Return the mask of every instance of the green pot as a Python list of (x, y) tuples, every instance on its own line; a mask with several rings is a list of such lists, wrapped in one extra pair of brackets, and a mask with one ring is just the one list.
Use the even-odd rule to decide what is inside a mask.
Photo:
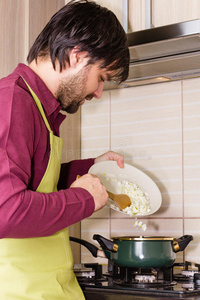
[(158, 267), (161, 268), (168, 267), (172, 266), (174, 262), (176, 257), (175, 253), (179, 251), (183, 251), (188, 244), (194, 238), (190, 235), (183, 236), (178, 239), (173, 238), (169, 237), (119, 237), (113, 238), (113, 242), (99, 235), (94, 235), (93, 239), (97, 240), (101, 246), (107, 258), (114, 262), (117, 266), (121, 267), (142, 268), (154, 268)]
[(193, 240), (193, 236), (189, 235), (185, 235), (177, 239), (169, 237), (116, 237), (111, 241), (100, 235), (94, 234), (93, 239), (98, 241), (101, 246), (102, 250), (90, 243), (84, 240), (72, 237), (69, 237), (71, 241), (80, 243), (88, 249), (94, 257), (102, 256), (100, 257), (106, 257), (120, 267), (143, 268), (166, 268), (172, 266), (174, 262), (176, 257), (175, 253), (179, 251), (183, 251), (189, 243), (189, 242)]

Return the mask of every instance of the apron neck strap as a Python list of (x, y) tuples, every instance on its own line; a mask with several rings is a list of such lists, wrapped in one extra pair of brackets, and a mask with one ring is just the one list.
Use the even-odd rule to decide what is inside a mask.
[(44, 110), (40, 101), (34, 92), (28, 84), (24, 79), (23, 76), (22, 78), (27, 86), (32, 96), (33, 97), (38, 108), (44, 121), (46, 126), (49, 131), (49, 132), (53, 133), (53, 131), (52, 131), (49, 123), (44, 112)]

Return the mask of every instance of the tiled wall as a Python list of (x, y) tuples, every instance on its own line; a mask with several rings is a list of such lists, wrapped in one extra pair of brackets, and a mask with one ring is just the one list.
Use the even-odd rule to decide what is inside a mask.
[[(83, 106), (81, 115), (82, 131), (81, 147), (82, 151), (82, 158), (95, 157), (111, 149), (125, 155), (125, 162), (138, 168), (151, 177), (158, 186), (162, 194), (162, 205), (158, 212), (146, 218), (139, 218), (148, 226), (145, 235), (179, 237), (185, 234), (192, 234), (195, 238), (188, 246), (185, 251), (176, 254), (176, 261), (190, 260), (200, 263), (200, 78), (188, 80), (158, 84), (104, 92), (101, 99), (89, 102)], [(95, 213), (89, 218), (81, 222), (81, 237), (95, 244), (92, 238), (93, 234), (97, 233), (107, 237), (128, 235), (135, 236), (145, 234), (134, 227), (134, 219), (123, 214), (118, 213), (106, 207)], [(86, 248), (82, 247), (81, 258), (83, 263), (89, 261), (106, 263), (106, 260), (93, 258)]]

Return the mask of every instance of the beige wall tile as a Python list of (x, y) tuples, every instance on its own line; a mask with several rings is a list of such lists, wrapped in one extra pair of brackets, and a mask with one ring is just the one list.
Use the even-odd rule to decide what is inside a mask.
[(137, 218), (138, 221), (142, 221), (143, 223), (147, 225), (147, 229), (145, 232), (140, 229), (134, 228), (135, 218), (131, 218), (133, 219), (123, 219), (125, 220), (119, 222), (117, 219), (112, 219), (111, 222), (111, 236), (138, 236), (142, 235), (153, 236), (170, 236), (178, 238), (179, 237), (183, 234), (182, 229), (183, 231), (183, 220), (181, 219), (157, 219)]
[[(99, 244), (95, 241), (93, 239), (93, 235), (95, 234), (99, 234), (107, 238), (110, 238), (110, 221), (106, 219), (86, 219), (81, 222), (81, 238), (95, 245), (100, 248)], [(107, 264), (107, 259), (98, 257), (98, 258), (93, 257), (89, 250), (83, 246), (81, 246), (81, 262), (84, 263), (90, 262), (92, 263), (96, 263)]]
[(96, 157), (108, 151), (110, 146), (110, 96), (109, 92), (105, 92), (100, 100), (95, 99), (90, 102), (88, 101), (82, 106), (81, 113), (81, 157), (84, 158)]
[(188, 261), (194, 262), (200, 264), (200, 229), (199, 231), (200, 225), (200, 219), (186, 219), (185, 222), (185, 234), (193, 235), (194, 239), (188, 246), (185, 251), (185, 259)]
[(110, 208), (106, 206), (104, 207), (100, 210), (96, 212), (95, 212), (88, 218), (93, 219), (97, 219), (101, 218), (105, 219), (106, 218), (110, 218)]
[(189, 192), (185, 193), (184, 209), (184, 213), (185, 217), (197, 217), (199, 218), (200, 213), (199, 196), (199, 195), (198, 191), (194, 191), (193, 193)]
[(200, 78), (194, 79), (183, 82), (183, 138), (184, 144), (183, 148), (184, 154), (184, 205), (185, 217), (200, 217), (200, 165)]
[(181, 100), (181, 86), (180, 82), (171, 82), (173, 83), (146, 86), (127, 89), (120, 91), (120, 97), (117, 95), (118, 91), (111, 91), (111, 149), (124, 154), (126, 162), (139, 168), (151, 177), (156, 183), (163, 194), (163, 204), (162, 208), (159, 212), (159, 216), (170, 217), (178, 217), (182, 216), (182, 159)]

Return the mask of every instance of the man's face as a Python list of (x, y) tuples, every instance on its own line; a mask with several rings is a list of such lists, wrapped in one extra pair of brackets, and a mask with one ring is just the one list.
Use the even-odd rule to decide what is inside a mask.
[(71, 114), (76, 113), (80, 105), (84, 104), (85, 100), (91, 100), (93, 97), (98, 99), (101, 98), (102, 93), (105, 80), (108, 80), (109, 75), (106, 69), (100, 69), (98, 63), (90, 65), (86, 65), (79, 71), (75, 74), (71, 75), (66, 75), (62, 80), (59, 85), (56, 95), (56, 99), (61, 103), (62, 109)]

